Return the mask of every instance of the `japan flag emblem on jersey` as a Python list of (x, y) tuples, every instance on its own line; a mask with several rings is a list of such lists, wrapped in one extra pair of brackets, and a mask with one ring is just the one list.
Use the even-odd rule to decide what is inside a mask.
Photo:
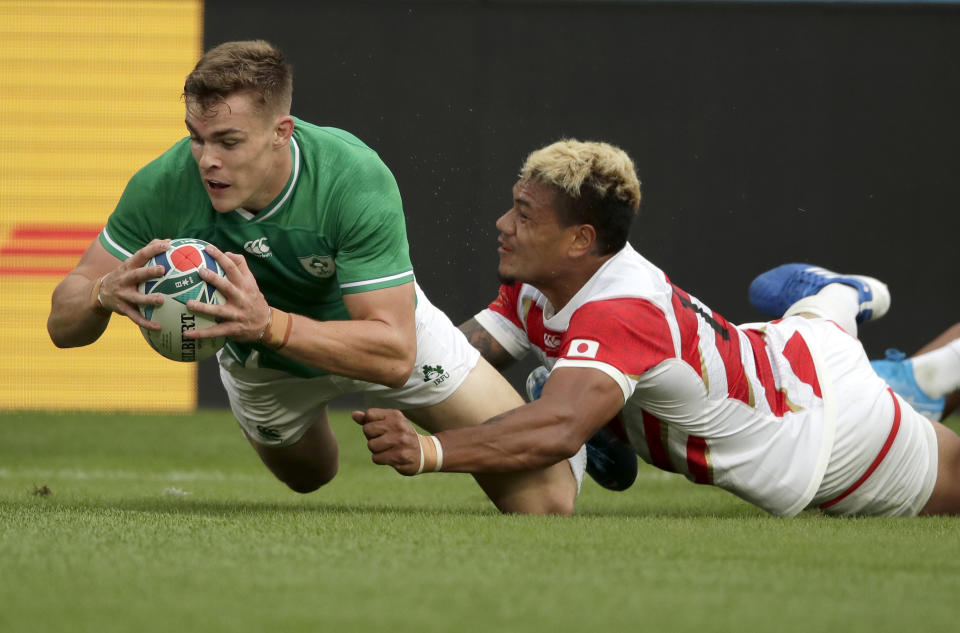
[(567, 350), (566, 357), (576, 357), (595, 358), (598, 352), (599, 342), (585, 339), (575, 339), (570, 342)]

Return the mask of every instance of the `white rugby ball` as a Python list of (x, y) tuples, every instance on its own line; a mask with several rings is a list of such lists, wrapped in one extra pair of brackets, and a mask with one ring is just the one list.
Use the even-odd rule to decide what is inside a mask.
[(186, 339), (181, 335), (186, 331), (210, 328), (217, 323), (213, 318), (187, 310), (186, 302), (191, 299), (218, 305), (225, 303), (225, 299), (215, 287), (209, 285), (200, 278), (198, 272), (202, 268), (207, 268), (222, 276), (224, 272), (219, 264), (206, 250), (208, 243), (198, 239), (181, 238), (172, 240), (168, 250), (152, 258), (145, 266), (163, 265), (165, 272), (161, 277), (148, 280), (139, 285), (140, 292), (146, 294), (163, 294), (164, 304), (157, 306), (139, 306), (144, 317), (161, 325), (162, 329), (158, 331), (141, 328), (143, 335), (152, 348), (167, 358), (182, 362), (192, 362), (202, 360), (215, 354), (226, 342), (225, 337), (201, 339)]

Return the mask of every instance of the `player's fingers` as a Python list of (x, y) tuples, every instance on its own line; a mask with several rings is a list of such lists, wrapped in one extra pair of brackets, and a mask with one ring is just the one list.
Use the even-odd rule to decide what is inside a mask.
[(143, 294), (137, 291), (129, 302), (136, 306), (140, 305), (157, 306), (164, 304), (164, 295), (159, 293)]
[(420, 462), (420, 453), (419, 444), (416, 448), (390, 446), (386, 449), (380, 450), (378, 443), (379, 439), (368, 442), (368, 446), (371, 451), (371, 459), (376, 464), (390, 466), (394, 468), (402, 474), (407, 475), (415, 474), (419, 468)]
[(212, 244), (204, 248), (220, 265), (223, 270), (225, 276), (230, 277), (235, 277), (243, 272), (238, 266), (235, 259), (230, 258), (231, 253), (225, 253)]
[(204, 246), (204, 250), (212, 256), (216, 260), (222, 264), (224, 262), (220, 261), (225, 258), (225, 254), (218, 247), (213, 244), (208, 244)]
[(227, 277), (219, 275), (214, 271), (207, 268), (202, 268), (197, 270), (197, 273), (203, 281), (213, 286), (222, 292), (232, 291), (232, 282)]
[[(230, 257), (231, 253), (225, 253), (212, 245), (206, 249), (222, 267), (225, 275), (231, 278), (243, 273), (243, 269), (240, 268), (236, 260)], [(245, 268), (245, 259), (243, 262)], [(240, 257), (241, 261), (244, 258)]]
[(383, 420), (386, 418), (386, 415), (389, 410), (376, 408), (370, 408), (363, 411), (365, 418), (364, 423), (368, 423)]
[(362, 431), (368, 440), (378, 437), (384, 434), (386, 430), (380, 422), (370, 422), (363, 424)]
[(406, 452), (415, 452), (419, 458), (419, 441), (413, 438), (413, 443), (403, 436), (395, 433), (384, 432), (372, 437), (368, 436), (368, 440), (367, 444), (370, 451), (374, 453), (395, 453), (400, 455)]
[(231, 313), (231, 308), (227, 305), (220, 305), (202, 302), (194, 299), (190, 299), (185, 304), (186, 308), (192, 312), (209, 316), (225, 321), (233, 321), (230, 317)]
[(244, 271), (248, 270), (248, 266), (245, 258), (241, 255), (234, 253), (228, 253), (230, 252), (224, 254), (228, 258), (236, 265), (239, 270)]
[(234, 330), (227, 325), (216, 325), (210, 327), (199, 329), (191, 329), (183, 331), (181, 335), (183, 339), (208, 339), (222, 337), (230, 337)]
[(170, 239), (155, 239), (133, 254), (127, 261), (131, 268), (139, 268), (145, 265), (153, 257), (169, 249)]
[(148, 280), (154, 279), (162, 277), (165, 271), (164, 267), (160, 265), (153, 266), (144, 266), (130, 271), (129, 278), (133, 283), (138, 284)]
[(142, 281), (161, 275), (150, 275), (151, 268), (147, 269), (137, 269), (133, 271), (124, 271), (118, 268), (104, 277), (100, 287), (99, 297), (101, 302), (106, 308), (118, 313), (129, 316), (136, 321), (135, 317), (130, 315), (139, 314), (139, 305), (160, 306), (164, 300), (163, 294), (144, 294), (139, 291), (139, 285)]
[[(216, 324), (208, 327), (191, 329), (184, 330), (181, 335), (185, 339), (205, 339), (223, 337), (233, 337), (239, 334), (242, 330), (240, 326), (234, 321), (226, 320), (219, 320)], [(203, 312), (190, 306), (190, 301), (186, 307), (192, 312), (199, 314), (205, 314), (216, 317), (209, 312), (210, 304), (198, 304), (204, 308)]]
[(159, 331), (163, 328), (160, 324), (149, 320), (145, 318), (138, 308), (128, 303), (124, 302), (118, 306), (117, 312), (126, 316), (140, 327), (155, 331)]
[[(247, 296), (240, 287), (227, 277), (219, 275), (215, 272), (205, 268), (197, 271), (201, 279), (219, 291), (228, 304), (239, 306), (248, 305)], [(241, 315), (247, 312), (241, 308)], [(231, 320), (240, 320), (240, 316)]]

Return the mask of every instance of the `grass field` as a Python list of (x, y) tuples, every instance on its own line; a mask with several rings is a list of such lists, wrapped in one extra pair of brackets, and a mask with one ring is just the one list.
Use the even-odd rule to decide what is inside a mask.
[(320, 631), (352, 632), (701, 631), (960, 631), (960, 518), (835, 520), (808, 513), (790, 521), (772, 518), (725, 493), (644, 468), (635, 486), (625, 493), (610, 493), (586, 482), (575, 518), (499, 516), (467, 476), (446, 474), (406, 478), (370, 463), (359, 429), (343, 414), (333, 420), (342, 445), (340, 474), (330, 486), (304, 497), (288, 491), (260, 465), (226, 411), (183, 416), (11, 413), (0, 415), (0, 622), (1, 632)]

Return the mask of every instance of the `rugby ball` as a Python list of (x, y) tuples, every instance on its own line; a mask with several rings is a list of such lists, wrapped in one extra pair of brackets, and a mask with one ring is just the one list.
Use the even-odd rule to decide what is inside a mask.
[(165, 271), (162, 276), (145, 281), (139, 285), (140, 292), (146, 294), (160, 294), (165, 297), (162, 305), (139, 306), (144, 317), (161, 325), (162, 329), (158, 331), (141, 328), (144, 337), (153, 349), (167, 358), (182, 362), (194, 362), (210, 357), (223, 347), (226, 341), (225, 337), (202, 339), (186, 339), (182, 336), (184, 332), (209, 328), (217, 323), (213, 318), (187, 310), (186, 302), (191, 299), (218, 305), (225, 303), (224, 297), (212, 286), (203, 281), (199, 276), (199, 269), (207, 268), (222, 276), (224, 272), (219, 264), (206, 250), (208, 243), (198, 239), (181, 238), (172, 240), (168, 250), (152, 258), (145, 266), (161, 265)]

